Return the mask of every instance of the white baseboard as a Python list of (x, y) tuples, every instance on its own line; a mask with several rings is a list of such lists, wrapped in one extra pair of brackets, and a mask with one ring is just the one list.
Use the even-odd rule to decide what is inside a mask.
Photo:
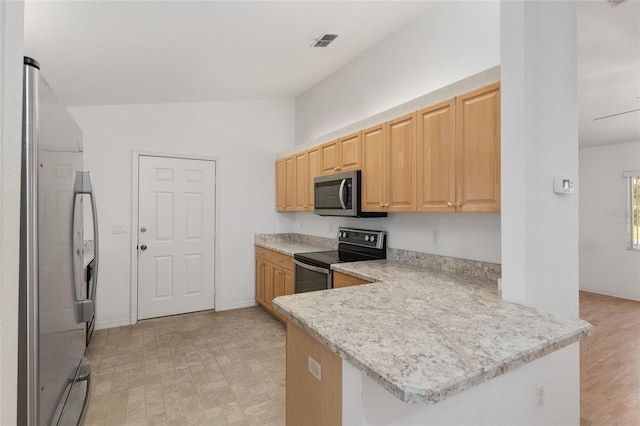
[(214, 311), (222, 311), (236, 309), (251, 307), (256, 306), (257, 302), (253, 299), (248, 299), (250, 300), (246, 300), (235, 302), (224, 304), (217, 304)]
[(128, 319), (119, 319), (115, 320), (99, 321), (101, 322), (96, 321), (95, 326), (95, 330), (105, 329), (131, 325), (130, 320), (130, 319), (126, 318)]
[(626, 294), (621, 293), (617, 292), (603, 291), (599, 289), (589, 289), (591, 288), (580, 287), (579, 290), (592, 293), (613, 297), (625, 299), (637, 301), (640, 301), (640, 298)]

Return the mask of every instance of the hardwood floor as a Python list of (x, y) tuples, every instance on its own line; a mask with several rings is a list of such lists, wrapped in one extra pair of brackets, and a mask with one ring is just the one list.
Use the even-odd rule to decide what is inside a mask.
[(581, 389), (581, 426), (620, 425), (640, 425), (640, 302), (633, 301), (584, 292), (580, 292), (580, 317), (594, 325), (592, 336), (582, 341), (580, 353)]

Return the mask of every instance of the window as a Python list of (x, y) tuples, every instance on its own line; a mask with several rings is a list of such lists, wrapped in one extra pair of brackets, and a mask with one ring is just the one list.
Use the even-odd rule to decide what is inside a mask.
[(629, 199), (628, 208), (628, 221), (630, 238), (629, 239), (629, 248), (633, 250), (640, 250), (640, 171), (635, 171), (631, 172), (625, 172), (623, 176), (627, 178), (628, 194)]

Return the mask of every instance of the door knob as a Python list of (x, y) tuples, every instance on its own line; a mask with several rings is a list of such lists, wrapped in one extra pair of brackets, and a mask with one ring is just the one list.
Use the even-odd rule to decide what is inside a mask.
[(140, 248), (143, 252), (144, 251), (147, 249), (147, 245), (144, 244), (140, 246)]
[(143, 227), (140, 228), (140, 232), (143, 233), (145, 233), (147, 230), (147, 228), (143, 226)]

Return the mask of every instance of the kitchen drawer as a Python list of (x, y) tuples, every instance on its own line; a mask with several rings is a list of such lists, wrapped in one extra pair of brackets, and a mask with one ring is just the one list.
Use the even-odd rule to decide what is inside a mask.
[(255, 248), (256, 258), (258, 258), (268, 262), (272, 262), (272, 255), (273, 251), (260, 247), (256, 246)]
[(258, 258), (271, 263), (277, 266), (293, 271), (293, 257), (279, 253), (271, 250), (256, 246), (255, 249), (256, 254), (256, 258)]
[(271, 262), (275, 265), (276, 265), (288, 270), (293, 271), (293, 258), (290, 256), (285, 255), (277, 252), (272, 252)]

